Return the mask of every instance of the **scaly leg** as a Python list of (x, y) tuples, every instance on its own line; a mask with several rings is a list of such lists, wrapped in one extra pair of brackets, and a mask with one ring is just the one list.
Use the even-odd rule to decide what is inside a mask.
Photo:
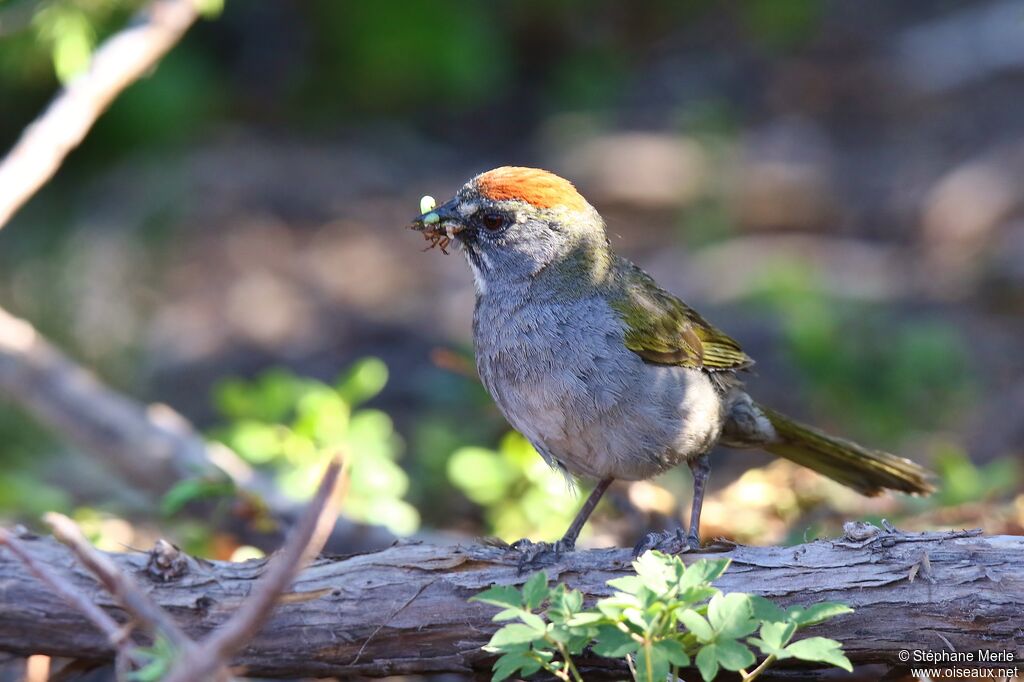
[(710, 457), (705, 453), (687, 462), (693, 475), (693, 495), (687, 540), (690, 549), (700, 549), (701, 544), (699, 531), (700, 519), (706, 486), (711, 470)]
[(709, 456), (705, 453), (687, 461), (693, 475), (693, 496), (689, 524), (689, 530), (685, 537), (681, 526), (669, 531), (648, 533), (634, 546), (633, 555), (638, 556), (649, 550), (657, 550), (672, 554), (687, 551), (697, 551), (701, 549), (699, 527), (704, 495), (711, 468)]
[(514, 543), (510, 546), (520, 553), (519, 569), (520, 573), (548, 553), (553, 553), (556, 561), (562, 552), (572, 551), (582, 529), (605, 492), (612, 482), (612, 477), (600, 480), (588, 497), (561, 539), (553, 544), (544, 542), (536, 543), (524, 538)]

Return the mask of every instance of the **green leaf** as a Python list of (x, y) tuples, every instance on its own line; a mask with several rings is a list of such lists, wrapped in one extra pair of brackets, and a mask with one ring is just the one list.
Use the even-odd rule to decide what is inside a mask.
[(523, 599), (519, 590), (513, 586), (503, 585), (492, 587), (470, 598), (470, 602), (476, 601), (499, 606), (506, 606), (516, 608), (523, 606)]
[(628, 607), (619, 600), (615, 598), (610, 598), (601, 600), (596, 603), (596, 609), (607, 618), (611, 620), (618, 620), (622, 617), (623, 610)]
[(528, 677), (539, 671), (542, 667), (541, 662), (532, 658), (521, 666), (520, 671), (524, 677)]
[(485, 650), (493, 652), (500, 652), (505, 650), (504, 648), (510, 645), (514, 645), (531, 643), (539, 639), (543, 638), (543, 633), (539, 633), (536, 629), (524, 624), (516, 623), (505, 626), (495, 632), (491, 639), (485, 647)]
[[(564, 584), (560, 584), (554, 590), (549, 591), (549, 605), (547, 611), (547, 617), (552, 623), (564, 624), (578, 612), (582, 606), (582, 594), (576, 590), (568, 590)], [(599, 617), (599, 614), (593, 614)]]
[(758, 595), (751, 595), (750, 600), (753, 612), (753, 617), (759, 621), (780, 622), (786, 621), (788, 617), (786, 611), (774, 603), (767, 599)]
[(714, 595), (708, 605), (708, 619), (711, 625), (720, 636), (731, 638), (735, 638), (747, 635), (755, 631), (758, 625), (753, 619), (753, 611), (749, 595), (742, 593), (731, 593), (726, 595)]
[(717, 647), (712, 644), (704, 647), (699, 651), (695, 659), (696, 664), (700, 672), (704, 682), (712, 682), (716, 676), (719, 670), (719, 665), (717, 655)]
[(568, 643), (574, 634), (571, 629), (563, 625), (553, 625), (550, 629), (546, 629), (546, 635), (551, 639), (559, 643), (564, 644)]
[(687, 609), (679, 614), (679, 619), (688, 630), (695, 635), (700, 642), (709, 642), (713, 640), (715, 635), (713, 630), (706, 619), (694, 610)]
[(227, 496), (235, 493), (235, 486), (229, 481), (222, 481), (203, 478), (194, 478), (181, 481), (174, 485), (163, 497), (160, 504), (161, 515), (172, 516), (179, 512), (190, 502), (205, 498)]
[(852, 673), (852, 664), (842, 651), (842, 645), (838, 641), (821, 637), (811, 637), (792, 643), (786, 647), (785, 651), (794, 657), (806, 661), (826, 663), (843, 669)]
[(573, 635), (566, 644), (566, 647), (571, 655), (579, 655), (590, 644), (593, 632), (590, 629), (582, 633)]
[(776, 653), (776, 650), (781, 649), (786, 646), (796, 630), (796, 624), (790, 620), (783, 622), (766, 622), (761, 625), (760, 632), (760, 638), (774, 650), (766, 653)]
[(583, 598), (582, 593), (578, 590), (567, 590), (564, 599), (564, 607), (566, 611), (574, 613), (579, 611), (583, 605)]
[(501, 611), (491, 618), (495, 622), (500, 622), (519, 618), (522, 613), (526, 613), (522, 608), (508, 608)]
[(200, 14), (206, 19), (213, 19), (218, 17), (223, 12), (224, 4), (224, 0), (196, 0), (196, 7)]
[(756, 659), (748, 647), (734, 639), (728, 639), (718, 638), (715, 644), (717, 658), (720, 666), (728, 670), (737, 671), (743, 668), (751, 666), (755, 663)]
[(674, 583), (675, 574), (673, 561), (679, 561), (676, 557), (672, 557), (656, 551), (648, 551), (632, 562), (634, 569), (640, 582), (646, 587), (656, 594), (663, 594), (668, 591), (668, 584), (671, 579)]
[(678, 667), (684, 667), (690, 665), (690, 658), (683, 644), (676, 639), (664, 639), (655, 643), (655, 647), (659, 649), (671, 664)]
[(588, 611), (573, 615), (570, 619), (566, 621), (566, 625), (573, 627), (586, 626), (607, 620), (604, 614)]
[(746, 642), (751, 645), (756, 647), (763, 653), (767, 655), (774, 655), (781, 660), (790, 657), (783, 650), (772, 646), (758, 637), (747, 637)]
[(549, 593), (547, 585), (548, 579), (544, 571), (535, 574), (525, 583), (522, 589), (523, 599), (525, 605), (527, 609), (534, 609), (540, 606)]
[(542, 634), (547, 630), (547, 625), (541, 617), (528, 611), (522, 611), (519, 616), (523, 623)]
[(720, 590), (709, 585), (699, 585), (688, 587), (679, 592), (675, 600), (688, 604), (693, 604), (705, 601), (720, 593)]
[(654, 614), (650, 613), (646, 610), (630, 607), (623, 610), (623, 615), (629, 623), (631, 623), (637, 627), (643, 632), (648, 632), (654, 619)]
[(606, 582), (610, 587), (630, 595), (636, 595), (645, 585), (643, 580), (637, 576), (622, 576), (624, 577), (616, 578)]
[(669, 661), (664, 651), (656, 647), (651, 643), (647, 643), (638, 651), (635, 661), (635, 666), (638, 682), (664, 682), (669, 674)]
[[(513, 675), (518, 671), (522, 670), (525, 677), (527, 668), (536, 665), (539, 670), (539, 663), (527, 653), (520, 653), (508, 654), (504, 655), (497, 659), (492, 668), (493, 673), (492, 678), (492, 682), (497, 682), (507, 679)], [(532, 672), (536, 672), (535, 668)]]
[(357, 405), (376, 396), (386, 385), (388, 378), (388, 370), (386, 364), (378, 358), (372, 357), (367, 357), (353, 364), (345, 374), (337, 383), (337, 391), (349, 405)]
[(145, 662), (139, 669), (128, 673), (127, 679), (131, 682), (158, 682), (168, 673), (172, 666), (178, 653), (171, 643), (163, 635), (157, 635), (152, 647), (142, 647), (135, 650)]
[(790, 608), (788, 612), (789, 618), (795, 622), (798, 626), (803, 627), (820, 623), (836, 616), (849, 613), (853, 613), (853, 609), (846, 605), (834, 602), (823, 602), (806, 607), (796, 607)]
[(599, 628), (592, 649), (598, 655), (611, 658), (621, 658), (636, 651), (640, 644), (629, 634), (614, 626), (607, 625)]
[(680, 582), (680, 588), (691, 587), (712, 582), (722, 575), (728, 567), (731, 560), (727, 559), (710, 560), (702, 559), (688, 566)]

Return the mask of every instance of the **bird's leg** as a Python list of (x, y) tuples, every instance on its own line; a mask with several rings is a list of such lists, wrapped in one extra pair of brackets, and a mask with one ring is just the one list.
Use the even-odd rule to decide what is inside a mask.
[(519, 540), (510, 546), (521, 554), (518, 566), (520, 573), (548, 553), (553, 553), (556, 560), (560, 557), (562, 552), (572, 551), (582, 529), (605, 492), (612, 482), (612, 478), (601, 479), (588, 497), (561, 539), (553, 544), (544, 542), (536, 543), (526, 539)]
[(686, 541), (690, 549), (696, 550), (701, 548), (699, 529), (700, 519), (706, 486), (711, 470), (710, 458), (705, 452), (697, 457), (688, 461), (693, 477), (693, 496), (689, 524), (689, 529)]
[(649, 532), (634, 546), (633, 553), (635, 557), (649, 550), (657, 550), (672, 554), (687, 551), (696, 551), (701, 549), (699, 530), (701, 512), (707, 481), (711, 471), (710, 458), (704, 453), (687, 461), (693, 475), (693, 497), (689, 522), (689, 530), (685, 537), (681, 526), (664, 532)]
[(606, 478), (599, 481), (584, 503), (571, 524), (559, 542), (563, 549), (567, 550), (571, 550), (575, 548), (575, 544), (582, 529), (613, 480), (612, 478)]

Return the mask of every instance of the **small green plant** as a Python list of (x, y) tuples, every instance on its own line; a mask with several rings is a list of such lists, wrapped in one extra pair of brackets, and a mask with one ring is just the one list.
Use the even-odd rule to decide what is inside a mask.
[(136, 657), (141, 663), (139, 668), (129, 673), (125, 678), (130, 682), (158, 682), (169, 673), (179, 652), (164, 635), (158, 634), (150, 647), (139, 647), (134, 650)]
[[(227, 445), (249, 463), (271, 474), (285, 495), (301, 501), (311, 496), (322, 474), (324, 463), (334, 452), (343, 451), (349, 459), (350, 485), (343, 512), (349, 519), (384, 526), (397, 535), (409, 535), (419, 528), (419, 514), (405, 499), (410, 480), (398, 462), (403, 447), (388, 414), (362, 406), (384, 388), (389, 374), (384, 362), (375, 358), (366, 358), (355, 363), (333, 384), (298, 376), (284, 369), (269, 370), (253, 380), (231, 379), (220, 382), (215, 391), (215, 404), (227, 422), (211, 431), (212, 438)], [(197, 499), (230, 499), (233, 488), (224, 482), (190, 478), (173, 487), (162, 500), (162, 511), (173, 516), (185, 505)]]
[(488, 532), (509, 541), (524, 537), (558, 538), (573, 518), (578, 508), (578, 501), (571, 495), (566, 494), (568, 485), (563, 475), (545, 463), (529, 442), (517, 432), (508, 432), (495, 449), (473, 446), (459, 447), (447, 461), (447, 479), (468, 498), (482, 507)]
[[(713, 680), (721, 669), (738, 672), (744, 681), (753, 680), (776, 661), (790, 658), (833, 665), (852, 672), (852, 666), (837, 641), (818, 636), (792, 641), (798, 630), (853, 611), (846, 605), (826, 602), (807, 607), (782, 608), (762, 597), (743, 593), (724, 594), (711, 584), (728, 568), (729, 560), (698, 560), (687, 567), (679, 557), (649, 551), (632, 563), (637, 575), (611, 579), (607, 584), (616, 590), (612, 596), (597, 601), (593, 609), (584, 609), (582, 594), (561, 584), (549, 588), (546, 573), (536, 573), (519, 589), (513, 586), (495, 586), (470, 599), (503, 608), (493, 619), (497, 622), (516, 620), (498, 630), (484, 649), (500, 655), (493, 667), (493, 681), (504, 680), (517, 673), (526, 677), (543, 669), (565, 682), (583, 681), (573, 659), (588, 647), (599, 656), (626, 659), (636, 682), (677, 681), (679, 669), (695, 664), (705, 682)], [(759, 664), (752, 648), (759, 650), (764, 657)]]

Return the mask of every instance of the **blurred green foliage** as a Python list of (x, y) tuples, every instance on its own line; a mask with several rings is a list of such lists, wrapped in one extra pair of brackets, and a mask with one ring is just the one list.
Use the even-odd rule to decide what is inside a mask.
[(40, 457), (40, 453), (52, 447), (54, 442), (45, 432), (23, 413), (0, 402), (0, 459), (3, 465), (0, 469), (0, 513), (15, 515), (24, 520), (34, 519), (46, 511), (54, 510), (64, 512), (68, 511), (71, 505), (71, 498), (61, 489), (42, 480), (41, 473), (49, 458)]
[(332, 453), (342, 451), (349, 461), (349, 491), (342, 509), (343, 515), (354, 520), (386, 526), (395, 534), (406, 535), (418, 530), (420, 520), (417, 511), (403, 499), (409, 487), (408, 476), (397, 463), (402, 446), (389, 416), (380, 411), (359, 406), (382, 391), (388, 376), (386, 365), (376, 358), (367, 358), (358, 362), (332, 385), (312, 379), (299, 377), (285, 370), (270, 370), (254, 380), (231, 379), (221, 382), (215, 391), (215, 405), (229, 423), (211, 431), (211, 436), (227, 445), (252, 464), (272, 472), (284, 493), (298, 500), (308, 499), (315, 489), (327, 460)]
[(572, 483), (563, 475), (547, 465), (526, 439), (516, 432), (509, 432), (502, 439), (497, 448), (493, 449), (472, 446), (460, 448), (453, 453), (448, 461), (447, 470), (449, 480), (471, 500), (482, 507), (484, 518), (491, 533), (507, 541), (513, 541), (523, 537), (554, 539), (562, 534), (573, 518), (580, 504), (578, 497), (569, 493)]
[(962, 504), (992, 500), (1017, 490), (1024, 480), (1024, 472), (1019, 461), (1008, 457), (994, 460), (983, 466), (976, 465), (962, 449), (950, 444), (944, 444), (939, 450), (934, 458), (933, 465), (940, 479), (938, 490), (933, 496), (924, 501), (931, 507), (955, 507)]
[[(306, 75), (306, 95), (332, 110), (342, 103), (348, 111), (390, 111), (425, 103), (444, 110), (471, 105), (494, 94), (493, 88), (508, 77), (510, 63), (505, 36), (493, 24), (493, 8), (490, 4), (463, 0), (406, 0), (402, 2), (319, 2), (308, 5), (313, 18), (311, 26), (316, 33), (317, 56)], [(336, 87), (344, 88), (346, 95), (339, 98)], [(331, 82), (336, 86), (325, 90), (323, 84)]]
[(0, 30), (9, 37), (0, 44), (0, 73), (3, 77), (22, 82), (40, 78), (45, 71), (44, 64), (49, 63), (53, 74), (62, 82), (68, 81), (88, 68), (93, 50), (101, 38), (122, 25), (129, 14), (142, 4), (139, 0), (8, 0), (0, 4)]
[(965, 345), (952, 324), (936, 318), (902, 317), (893, 311), (830, 297), (814, 280), (813, 274), (802, 262), (781, 263), (765, 277), (751, 300), (770, 312), (780, 326), (788, 356), (800, 372), (813, 404), (822, 406), (825, 413), (852, 425), (862, 437), (885, 443), (896, 443), (915, 429), (950, 427), (974, 392)]

